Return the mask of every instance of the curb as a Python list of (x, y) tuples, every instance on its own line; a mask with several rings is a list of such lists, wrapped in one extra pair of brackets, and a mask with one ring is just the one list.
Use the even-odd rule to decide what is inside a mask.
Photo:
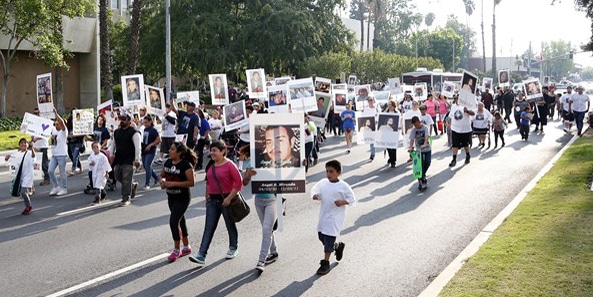
[(442, 272), (417, 296), (422, 297), (435, 297), (439, 295), (442, 290), (462, 267), (468, 258), (472, 257), (489, 238), (494, 232), (516, 208), (523, 200), (526, 196), (535, 186), (540, 179), (550, 170), (567, 148), (571, 146), (579, 137), (575, 135), (538, 173), (493, 220), (484, 227), (480, 232)]

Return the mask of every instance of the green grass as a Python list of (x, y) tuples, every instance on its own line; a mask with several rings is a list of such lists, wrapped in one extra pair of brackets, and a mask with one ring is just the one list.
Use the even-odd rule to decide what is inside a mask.
[[(593, 192), (588, 188), (593, 170), (593, 138), (585, 137), (576, 141), (563, 155), (555, 165), (538, 183), (513, 213), (495, 232), (476, 255), (472, 256), (441, 293), (440, 296), (571, 296), (593, 296)], [(542, 161), (534, 157), (534, 162)]]
[(17, 130), (13, 130), (11, 131), (6, 131), (0, 132), (0, 151), (16, 149), (18, 148), (18, 141), (23, 137), (30, 141), (31, 137), (31, 136), (27, 134), (21, 133), (21, 132)]

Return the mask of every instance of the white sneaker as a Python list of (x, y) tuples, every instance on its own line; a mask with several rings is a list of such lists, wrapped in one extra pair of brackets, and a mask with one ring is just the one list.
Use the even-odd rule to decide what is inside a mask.
[(54, 187), (49, 193), (50, 196), (55, 196), (60, 190), (60, 188), (58, 187)]
[(151, 187), (147, 185), (145, 186), (144, 186), (143, 190), (149, 190), (150, 188)]
[(74, 171), (76, 173), (80, 173), (81, 171), (81, 169), (77, 167)]
[(226, 259), (234, 259), (238, 254), (238, 250), (235, 248), (229, 248), (229, 249), (226, 254)]
[(68, 194), (68, 193), (67, 189), (63, 188), (60, 188), (60, 189), (57, 193), (56, 195), (59, 196)]

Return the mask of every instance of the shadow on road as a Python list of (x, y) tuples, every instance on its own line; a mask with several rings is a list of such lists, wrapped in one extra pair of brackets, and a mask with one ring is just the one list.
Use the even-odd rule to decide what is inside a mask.
[[(294, 281), (283, 289), (272, 296), (274, 297), (293, 296), (299, 296), (303, 295), (306, 291), (312, 287), (314, 282), (324, 276), (313, 274), (312, 276), (304, 280), (300, 281)], [(330, 265), (333, 270), (339, 263), (335, 262)], [(331, 274), (331, 271), (328, 273)]]

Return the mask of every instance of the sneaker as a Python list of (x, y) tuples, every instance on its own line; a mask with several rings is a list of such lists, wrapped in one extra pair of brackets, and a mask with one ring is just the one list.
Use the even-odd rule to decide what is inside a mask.
[(394, 164), (393, 162), (390, 166), (391, 168), (395, 168), (396, 166), (395, 162)]
[(169, 256), (168, 259), (169, 262), (174, 262), (180, 257), (180, 253), (179, 250), (173, 250)]
[(74, 170), (70, 171), (67, 173), (67, 176), (74, 176), (76, 174)]
[(238, 255), (238, 251), (237, 248), (232, 248), (233, 247), (229, 248), (229, 249), (226, 254), (226, 259), (233, 259)]
[(84, 194), (90, 195), (94, 195), (95, 193), (94, 189), (88, 188), (88, 187), (84, 190)]
[(156, 187), (160, 187), (160, 184), (158, 180), (155, 180), (153, 184), (153, 187), (158, 188)]
[(328, 273), (331, 269), (329, 262), (330, 261), (325, 260), (321, 260), (320, 262), (320, 266), (318, 270), (317, 269), (317, 274), (324, 275)]
[(454, 167), (456, 164), (456, 160), (453, 160), (449, 163), (449, 167)]
[(75, 174), (77, 174), (81, 172), (81, 168), (76, 168), (74, 171)]
[(128, 200), (123, 200), (119, 205), (122, 207), (130, 205), (132, 203)]
[(469, 164), (470, 162), (470, 157), (466, 157), (465, 160), (465, 164)]
[(67, 189), (63, 188), (59, 188), (61, 189), (55, 194), (58, 196), (60, 196), (68, 194), (68, 193)]
[(341, 260), (343, 256), (343, 252), (345, 247), (345, 244), (343, 242), (339, 242), (337, 248), (335, 248), (335, 256), (337, 261), (339, 261)]
[(375, 156), (373, 155), (371, 155), (370, 158), (371, 161), (373, 161)]
[(106, 199), (106, 192), (102, 192), (100, 198), (101, 202), (102, 201)]
[(97, 198), (96, 197), (92, 203), (94, 205), (100, 204), (100, 199)]
[(43, 186), (48, 185), (51, 183), (50, 180), (43, 180), (39, 185), (39, 186)]
[(50, 196), (55, 196), (60, 190), (60, 188), (58, 187), (54, 187), (49, 193)]
[(131, 193), (130, 198), (133, 199), (135, 198), (138, 186), (138, 183), (134, 182), (132, 185)]
[(206, 264), (205, 263), (205, 256), (199, 255), (199, 254), (195, 256), (190, 256), (188, 257), (190, 261), (191, 262), (196, 263), (202, 265)]
[(32, 207), (30, 206), (26, 206), (22, 212), (21, 214), (24, 215), (29, 215), (32, 209)]
[(278, 258), (278, 253), (272, 253), (267, 256), (265, 260), (265, 264), (270, 264), (275, 262)]
[(261, 262), (258, 262), (256, 266), (256, 270), (258, 270), (262, 272), (265, 270), (265, 263)]
[(190, 255), (192, 251), (191, 247), (184, 247), (181, 251), (181, 256), (180, 254), (181, 258), (183, 256)]
[(154, 161), (153, 163), (157, 165), (161, 165), (163, 164), (163, 160), (159, 158), (160, 159), (154, 160)]
[(150, 189), (150, 186), (149, 185), (145, 185), (143, 189), (144, 191), (145, 189), (145, 191)]

